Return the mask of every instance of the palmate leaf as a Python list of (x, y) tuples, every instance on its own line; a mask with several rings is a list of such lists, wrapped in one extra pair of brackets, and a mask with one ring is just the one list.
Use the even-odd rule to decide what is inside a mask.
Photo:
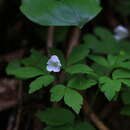
[(94, 53), (105, 54), (126, 54), (126, 53), (130, 54), (130, 46), (129, 41), (125, 41), (125, 40), (118, 41), (116, 40), (111, 32), (105, 28), (100, 27), (96, 27), (98, 28), (95, 28), (94, 33), (95, 31), (95, 37), (93, 34), (89, 34), (85, 36), (84, 35), (84, 39), (86, 46), (89, 48), (87, 49), (92, 49)]
[(36, 67), (41, 69), (45, 71), (45, 67), (48, 59), (46, 58), (48, 57), (46, 57), (39, 52), (39, 51), (32, 49), (31, 52), (30, 56), (22, 59), (21, 61), (23, 65), (24, 64), (26, 66)]
[(88, 66), (84, 64), (77, 64), (69, 66), (66, 68), (66, 72), (70, 73), (71, 74), (79, 74), (77, 73), (81, 74), (79, 73), (84, 74), (89, 74), (93, 72), (93, 70)]
[(101, 86), (100, 90), (101, 88), (101, 90), (110, 102), (112, 99), (113, 99), (117, 92), (119, 92), (121, 88), (121, 81), (119, 80), (115, 80), (117, 79), (113, 80), (108, 77), (104, 77), (106, 76), (102, 77), (99, 79), (99, 82)]
[(69, 81), (67, 86), (71, 88), (74, 88), (78, 90), (84, 90), (89, 88), (93, 86), (97, 83), (95, 80), (91, 79), (87, 79), (83, 77), (75, 77), (73, 78)]
[(54, 76), (50, 75), (47, 75), (39, 77), (38, 78), (31, 82), (31, 84), (29, 86), (30, 90), (29, 88), (29, 92), (30, 94), (39, 90), (40, 89), (44, 86), (44, 87), (47, 86), (54, 81), (55, 77), (54, 79)]
[(108, 62), (103, 56), (91, 55), (90, 54), (89, 58), (98, 64), (106, 67), (109, 67), (109, 63)]
[(44, 71), (40, 69), (32, 67), (18, 67), (14, 69), (11, 69), (11, 71), (8, 71), (8, 74), (16, 76), (17, 78), (26, 79), (31, 78), (41, 75), (45, 74), (44, 73)]
[(82, 60), (88, 56), (89, 50), (87, 49), (85, 44), (81, 44), (81, 45), (76, 46), (72, 51), (69, 57), (68, 58), (68, 62), (67, 60), (68, 65), (74, 64)]
[(65, 92), (65, 86), (63, 85), (57, 85), (53, 87), (53, 89), (52, 87), (50, 91), (51, 93), (51, 101), (53, 102), (57, 102), (61, 100), (64, 96)]
[(64, 100), (65, 104), (66, 104), (70, 107), (77, 113), (79, 113), (81, 108), (81, 106), (83, 103), (83, 97), (76, 91), (72, 89), (68, 88), (66, 88), (65, 93)]
[(121, 69), (116, 69), (118, 70), (115, 70), (112, 74), (113, 79), (126, 79), (130, 78), (130, 71)]
[(100, 11), (101, 9), (97, 0), (46, 0), (48, 1), (42, 0), (22, 0), (22, 4), (20, 8), (24, 15), (34, 22), (35, 22), (41, 25), (50, 26), (50, 25), (55, 26), (68, 26), (73, 25), (81, 27), (86, 23), (96, 16)]

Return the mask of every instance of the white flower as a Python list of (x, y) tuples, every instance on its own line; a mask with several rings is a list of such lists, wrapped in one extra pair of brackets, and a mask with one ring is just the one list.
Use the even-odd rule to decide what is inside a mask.
[(52, 72), (50, 71), (56, 72), (60, 72), (61, 66), (60, 60), (59, 59), (56, 55), (52, 55), (50, 59), (48, 60), (46, 69), (48, 70), (46, 71)]
[(115, 35), (114, 36), (116, 40), (121, 40), (127, 37), (128, 37), (129, 32), (127, 31), (129, 30), (121, 25), (118, 25), (114, 30)]

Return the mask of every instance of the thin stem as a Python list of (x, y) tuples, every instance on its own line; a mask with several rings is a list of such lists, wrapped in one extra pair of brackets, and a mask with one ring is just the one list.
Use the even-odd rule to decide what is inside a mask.
[(52, 48), (53, 48), (54, 35), (54, 31), (55, 27), (54, 26), (50, 26), (48, 27), (47, 38), (47, 49)]
[(66, 56), (66, 58), (68, 58), (74, 46), (76, 46), (78, 44), (80, 36), (80, 29), (77, 27), (73, 27), (70, 33), (71, 33), (70, 38), (68, 42), (68, 46)]
[(95, 125), (99, 130), (109, 130), (109, 129), (97, 116), (93, 111), (92, 113), (92, 111), (88, 104), (86, 99), (84, 98), (83, 110), (86, 116), (88, 116), (90, 119)]

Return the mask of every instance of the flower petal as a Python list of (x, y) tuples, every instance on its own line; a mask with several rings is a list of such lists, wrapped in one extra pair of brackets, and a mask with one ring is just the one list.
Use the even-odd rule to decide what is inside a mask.
[(50, 71), (56, 72), (60, 72), (60, 70), (61, 64), (59, 59), (56, 55), (52, 55), (54, 56), (50, 56), (52, 57), (48, 60), (46, 69), (48, 70), (46, 71), (52, 72)]
[(114, 36), (116, 40), (120, 40), (125, 38), (128, 37), (129, 32), (127, 31), (129, 30), (121, 25), (117, 26), (114, 30), (115, 34)]
[(55, 67), (53, 70), (53, 72), (60, 72), (60, 67)]
[(53, 71), (53, 67), (51, 65), (47, 65), (46, 69), (48, 69), (46, 70), (50, 72)]
[(50, 59), (51, 61), (60, 63), (60, 62), (59, 58), (55, 55), (52, 55)]

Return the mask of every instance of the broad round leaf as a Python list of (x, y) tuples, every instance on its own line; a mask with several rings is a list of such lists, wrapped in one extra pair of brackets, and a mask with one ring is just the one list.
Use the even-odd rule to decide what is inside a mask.
[(49, 26), (51, 25), (60, 26), (68, 26), (73, 25), (82, 27), (82, 26), (93, 18), (99, 13), (101, 9), (97, 0), (22, 0), (22, 4), (20, 8), (24, 15), (34, 22), (39, 23), (37, 24)]

